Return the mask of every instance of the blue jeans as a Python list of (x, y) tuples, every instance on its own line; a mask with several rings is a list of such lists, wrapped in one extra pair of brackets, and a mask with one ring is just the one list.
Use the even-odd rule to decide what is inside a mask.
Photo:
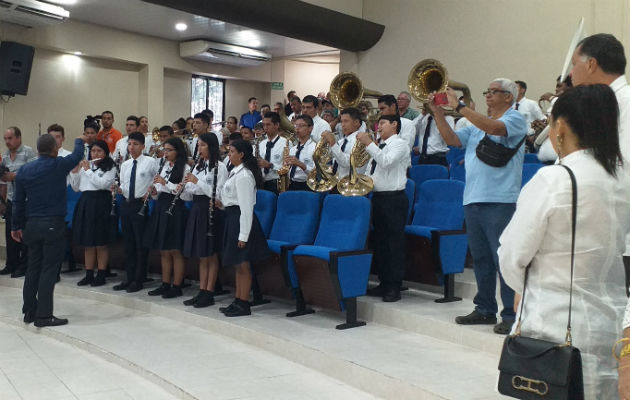
[(464, 206), (465, 219), (469, 245), (473, 261), (478, 291), (474, 299), (475, 309), (483, 315), (496, 315), (498, 308), (496, 297), (496, 277), (499, 272), (500, 284), (500, 293), (503, 305), (501, 316), (503, 320), (510, 321), (515, 320), (515, 312), (513, 308), (514, 298), (514, 291), (506, 285), (499, 271), (499, 266), (497, 250), (499, 245), (499, 237), (509, 222), (515, 210), (515, 203), (475, 203)]

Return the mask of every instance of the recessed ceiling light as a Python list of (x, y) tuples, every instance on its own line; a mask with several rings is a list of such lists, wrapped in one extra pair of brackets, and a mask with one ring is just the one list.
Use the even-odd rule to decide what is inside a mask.
[(73, 54), (77, 56), (81, 56), (83, 53), (80, 51), (75, 51)]
[(188, 27), (187, 24), (183, 23), (178, 23), (175, 25), (175, 29), (180, 32), (183, 31), (187, 30)]

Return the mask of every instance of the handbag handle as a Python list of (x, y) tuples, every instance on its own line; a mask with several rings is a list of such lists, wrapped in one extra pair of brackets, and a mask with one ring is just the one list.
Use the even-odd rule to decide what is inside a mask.
[[(570, 168), (561, 164), (557, 164), (566, 169), (571, 179), (572, 191), (572, 230), (571, 253), (571, 267), (570, 290), (569, 312), (568, 315), (567, 332), (565, 338), (565, 343), (568, 347), (572, 345), (571, 326), (572, 294), (572, 286), (574, 270), (575, 239), (576, 233), (577, 207), (577, 185), (575, 176)], [(519, 317), (515, 334), (515, 336), (521, 336), (521, 321), (529, 272), (531, 264), (526, 267), (524, 281), (523, 294), (521, 300)]]

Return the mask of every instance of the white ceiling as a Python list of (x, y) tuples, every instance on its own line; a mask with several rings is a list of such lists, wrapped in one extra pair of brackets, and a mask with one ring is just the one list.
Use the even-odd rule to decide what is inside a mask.
[[(338, 52), (335, 48), (302, 41), (223, 22), (136, 0), (46, 0), (52, 3), (61, 4), (66, 9), (70, 11), (70, 19), (107, 26), (118, 29), (181, 42), (194, 39), (205, 39), (218, 42), (253, 48), (269, 53), (274, 58)], [(188, 24), (188, 29), (184, 32), (175, 31), (175, 24), (181, 22)]]

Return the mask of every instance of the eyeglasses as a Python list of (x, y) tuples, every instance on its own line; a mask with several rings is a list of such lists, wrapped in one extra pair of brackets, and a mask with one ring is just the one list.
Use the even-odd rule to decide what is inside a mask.
[(505, 90), (495, 89), (487, 89), (489, 90), (482, 92), (483, 96), (487, 96), (489, 95), (493, 96), (497, 93), (509, 93), (509, 92)]

